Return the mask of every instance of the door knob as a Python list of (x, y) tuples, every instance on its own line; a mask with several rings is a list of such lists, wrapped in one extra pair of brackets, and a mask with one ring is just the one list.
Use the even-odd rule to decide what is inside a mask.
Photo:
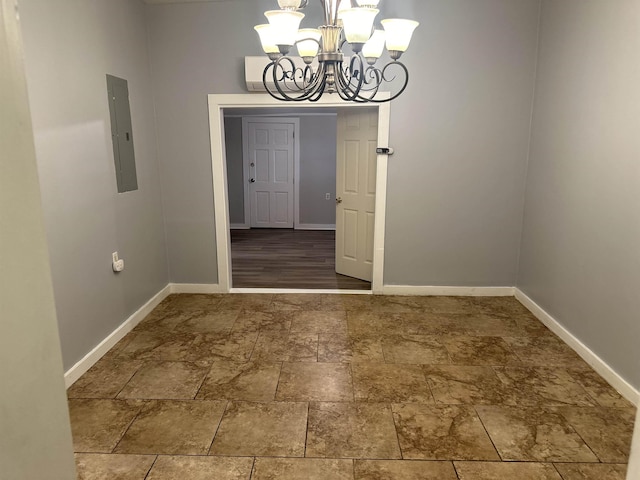
[(343, 201), (341, 197), (337, 197), (336, 200), (336, 204), (338, 205), (342, 203)]
[(253, 178), (251, 178), (250, 181), (250, 183), (254, 183), (257, 181)]

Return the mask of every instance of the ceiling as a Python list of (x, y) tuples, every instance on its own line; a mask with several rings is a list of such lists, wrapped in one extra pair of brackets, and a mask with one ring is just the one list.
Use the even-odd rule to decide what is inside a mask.
[(222, 2), (239, 1), (237, 0), (141, 0), (145, 3), (150, 4), (158, 4), (181, 3), (193, 3), (214, 2)]

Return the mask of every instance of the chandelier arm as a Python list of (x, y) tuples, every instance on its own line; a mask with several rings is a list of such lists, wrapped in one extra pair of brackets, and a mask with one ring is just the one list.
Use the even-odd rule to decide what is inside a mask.
[[(309, 83), (301, 90), (304, 90), (306, 96), (310, 98), (317, 91), (324, 80), (324, 66), (320, 66), (317, 72), (311, 76)], [(311, 68), (307, 67), (311, 72), (312, 72)]]
[(315, 102), (319, 101), (323, 94), (326, 86), (326, 80), (324, 77), (322, 81), (315, 92), (315, 96), (311, 96), (308, 101)]
[(310, 65), (306, 65), (304, 70), (302, 78), (302, 86), (296, 85), (299, 90), (309, 91), (310, 90), (314, 90), (316, 85), (319, 83), (320, 75), (317, 73), (320, 72), (321, 68), (318, 68), (318, 72), (314, 72)]
[[(279, 80), (276, 74), (276, 70), (275, 67), (273, 76), (274, 84), (279, 94), (287, 101), (301, 101), (307, 99), (307, 92), (298, 87), (295, 91), (287, 84), (287, 79), (289, 78), (297, 85), (297, 81), (295, 77), (297, 69), (292, 59), (288, 57), (284, 56), (276, 60), (276, 67), (280, 67), (283, 72), (283, 77)], [(299, 96), (293, 96), (285, 92), (282, 85), (287, 89), (293, 92), (302, 90), (302, 94)], [(290, 71), (280, 64), (285, 61), (289, 63)]]
[[(337, 75), (337, 80), (340, 87), (338, 90), (342, 99), (349, 101), (354, 101), (358, 96), (363, 84), (363, 76), (362, 72), (363, 62), (359, 55), (356, 55), (351, 58), (349, 66), (343, 69), (341, 64), (339, 69), (339, 75)], [(356, 70), (354, 65), (357, 61), (360, 67)], [(357, 80), (357, 85), (353, 84), (354, 75)]]
[[(386, 72), (388, 68), (396, 66), (400, 67), (403, 70), (405, 78), (401, 89), (388, 99), (384, 100), (387, 102), (399, 97), (403, 93), (407, 87), (409, 80), (409, 72), (407, 67), (402, 63), (398, 61), (394, 61), (387, 64), (382, 70), (382, 77), (383, 81), (387, 81), (386, 76)], [(385, 101), (377, 101), (378, 103), (382, 103)], [(376, 100), (371, 100), (375, 102)]]
[[(268, 88), (267, 77), (270, 69), (275, 69), (275, 62), (272, 61), (272, 62), (268, 64), (265, 68), (263, 72), (263, 84), (265, 88), (265, 89), (274, 99), (282, 101), (286, 101), (288, 99), (284, 96), (279, 96), (277, 95)], [(275, 73), (273, 75), (275, 78)]]
[(368, 75), (374, 76), (375, 81), (374, 85), (370, 88), (364, 88), (360, 91), (356, 100), (354, 100), (358, 102), (365, 103), (370, 102), (377, 94), (382, 83), (382, 74), (376, 67), (370, 67), (366, 70)]
[[(372, 80), (375, 80), (375, 88), (379, 87), (380, 86), (382, 82), (382, 78), (380, 70), (373, 66), (369, 66), (371, 67), (368, 67), (365, 74), (365, 78), (368, 77), (367, 76), (372, 78)], [(365, 84), (369, 84), (370, 82), (366, 80), (365, 80)]]
[(336, 81), (338, 86), (337, 92), (342, 99), (346, 101), (352, 101), (356, 98), (357, 94), (352, 88), (347, 78), (345, 73), (341, 67), (336, 77)]
[(352, 57), (350, 62), (349, 69), (353, 76), (354, 69), (355, 59), (357, 59), (358, 65), (356, 72), (359, 79), (357, 89), (357, 91), (360, 91), (363, 85), (365, 74), (364, 63), (362, 58), (359, 54)]
[(409, 72), (406, 66), (402, 63), (398, 61), (394, 61), (389, 63), (382, 69), (381, 73), (383, 82), (389, 81), (386, 77), (385, 73), (387, 69), (393, 66), (398, 66), (404, 71), (405, 77), (404, 83), (400, 90), (393, 95), (387, 99), (379, 100), (372, 98), (368, 102), (375, 103), (384, 103), (389, 102), (399, 97), (405, 90), (408, 84), (409, 78)]
[[(324, 90), (324, 84), (326, 81), (324, 77), (324, 67), (319, 68), (317, 73), (311, 77), (310, 82), (307, 86), (299, 86), (295, 77), (295, 72), (298, 71), (302, 72), (301, 68), (287, 71), (280, 63), (282, 57), (267, 66), (263, 75), (263, 82), (267, 91), (276, 99), (287, 101), (301, 101), (317, 99), (321, 96)], [(268, 70), (271, 66), (273, 69), (273, 83), (278, 93), (274, 92), (267, 86), (266, 77)], [(296, 90), (286, 81), (291, 79), (296, 85)], [(279, 79), (277, 72), (278, 66), (283, 71), (282, 75)], [(291, 59), (287, 59), (292, 69), (295, 65)], [(300, 93), (300, 95), (294, 95), (284, 90), (287, 89), (294, 93)], [(319, 96), (313, 97), (319, 92)]]
[(358, 96), (360, 90), (359, 90), (358, 86), (353, 84), (352, 78), (353, 78), (350, 72), (349, 73), (345, 72), (340, 76), (339, 81), (340, 85), (340, 89), (344, 94), (342, 98), (349, 101), (354, 101)]
[[(279, 67), (283, 70), (283, 74), (282, 81), (284, 82), (286, 78), (286, 72), (280, 64), (284, 58), (293, 66), (293, 62), (290, 58), (286, 57), (280, 57), (275, 61), (275, 65), (273, 71), (273, 82), (276, 89), (281, 96), (287, 101), (291, 101), (293, 99), (285, 93), (281, 87), (277, 77), (277, 67)], [(265, 84), (265, 87), (269, 88)]]
[[(380, 70), (373, 66), (370, 66), (366, 71), (365, 75), (365, 79), (363, 87), (359, 96), (362, 98), (372, 98), (378, 93), (379, 89), (382, 84), (382, 74)], [(372, 79), (367, 81), (366, 77), (370, 77)], [(362, 92), (364, 92), (368, 95), (363, 95)]]

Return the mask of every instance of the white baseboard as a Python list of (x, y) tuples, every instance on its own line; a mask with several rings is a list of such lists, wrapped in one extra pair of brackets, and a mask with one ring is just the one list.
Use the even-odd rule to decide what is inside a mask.
[(327, 230), (325, 231), (332, 230), (336, 230), (336, 225), (334, 224), (301, 224), (303, 223), (295, 225), (295, 230)]
[(246, 224), (230, 224), (230, 229), (233, 230), (248, 230), (251, 228), (250, 225)]
[(540, 306), (517, 287), (515, 290), (515, 297), (537, 318), (566, 343), (615, 389), (628, 400), (636, 405), (640, 405), (640, 392), (631, 385), (594, 352), (585, 345), (559, 322), (549, 314)]
[(169, 285), (167, 285), (135, 312), (92, 350), (73, 366), (64, 374), (66, 388), (68, 388), (74, 383), (114, 346), (119, 341), (137, 325), (161, 302), (171, 293)]
[(206, 294), (223, 293), (221, 289), (219, 284), (190, 284), (174, 283), (170, 283), (168, 286), (171, 294)]
[(436, 286), (418, 286), (396, 285), (383, 285), (382, 294), (386, 295), (439, 296), (514, 296), (514, 287), (470, 287)]

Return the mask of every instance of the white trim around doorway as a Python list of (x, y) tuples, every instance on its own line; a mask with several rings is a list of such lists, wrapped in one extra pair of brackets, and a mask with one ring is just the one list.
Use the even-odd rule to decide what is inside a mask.
[[(289, 102), (277, 101), (267, 94), (209, 94), (208, 98), (214, 203), (218, 277), (220, 292), (231, 292), (231, 251), (226, 162), (224, 132), (224, 110), (231, 108), (262, 108), (266, 107), (287, 108), (341, 107), (358, 108), (378, 107), (378, 147), (389, 147), (390, 111), (390, 102), (375, 104), (361, 104), (342, 101), (336, 94), (325, 95), (316, 103), (302, 102), (293, 105)], [(377, 154), (377, 169), (375, 211), (373, 270), (372, 290), (375, 295), (383, 292), (383, 280), (386, 207), (388, 154)], [(384, 92), (377, 95), (379, 99), (389, 98), (389, 93)]]

